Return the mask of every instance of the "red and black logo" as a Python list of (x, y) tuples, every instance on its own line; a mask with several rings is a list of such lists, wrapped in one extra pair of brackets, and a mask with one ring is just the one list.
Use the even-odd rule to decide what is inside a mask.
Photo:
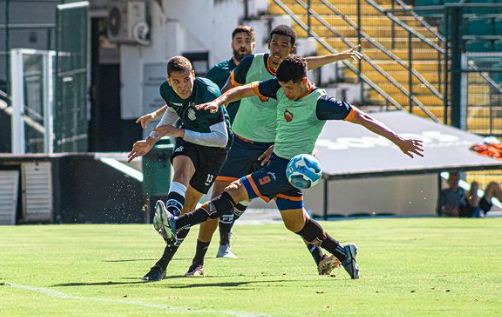
[(293, 119), (293, 113), (292, 113), (287, 110), (285, 110), (284, 115), (284, 117), (287, 122), (291, 122)]

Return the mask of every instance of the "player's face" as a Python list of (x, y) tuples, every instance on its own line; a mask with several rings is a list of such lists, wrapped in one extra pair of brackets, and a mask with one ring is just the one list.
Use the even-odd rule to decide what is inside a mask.
[(237, 61), (241, 61), (244, 57), (248, 55), (253, 54), (255, 46), (255, 42), (254, 42), (249, 34), (245, 33), (236, 33), (232, 41), (233, 56), (234, 56)]
[(192, 69), (191, 71), (177, 72), (172, 72), (170, 76), (167, 80), (169, 84), (173, 89), (178, 96), (182, 99), (188, 99), (192, 94), (195, 77), (194, 71)]
[(285, 59), (289, 54), (293, 52), (293, 48), (291, 44), (291, 38), (288, 36), (276, 34), (273, 34), (269, 44), (269, 48), (270, 52), (271, 60), (273, 64), (277, 65)]
[(297, 100), (304, 96), (307, 92), (309, 88), (308, 85), (308, 80), (309, 79), (305, 78), (300, 81), (301, 82), (296, 83), (292, 81), (284, 82), (278, 81), (281, 86), (283, 90), (286, 97), (290, 100), (296, 101)]

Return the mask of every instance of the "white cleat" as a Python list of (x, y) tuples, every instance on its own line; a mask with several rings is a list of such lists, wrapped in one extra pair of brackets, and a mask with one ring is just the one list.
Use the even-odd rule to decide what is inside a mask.
[(231, 250), (231, 248), (229, 244), (223, 244), (225, 245), (220, 245), (219, 248), (218, 252), (216, 256), (217, 258), (221, 258), (236, 259), (237, 257)]

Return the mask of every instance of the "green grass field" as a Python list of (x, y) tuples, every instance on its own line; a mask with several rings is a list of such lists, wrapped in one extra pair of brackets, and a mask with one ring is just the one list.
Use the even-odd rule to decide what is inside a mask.
[(240, 259), (216, 259), (216, 242), (210, 247), (205, 266), (206, 276), (201, 278), (184, 278), (183, 274), (191, 263), (197, 228), (192, 231), (168, 269), (168, 277), (159, 283), (141, 283), (141, 279), (162, 252), (163, 242), (149, 225), (63, 225), (0, 227), (0, 316), (154, 316), (317, 316), (502, 316), (502, 219), (420, 219), (376, 219), (328, 222), (322, 223), (330, 233), (344, 242), (355, 242), (359, 245), (360, 280), (350, 280), (344, 269), (335, 270), (335, 277), (318, 276), (313, 261), (299, 237), (288, 232), (281, 224), (235, 226), (234, 251)]

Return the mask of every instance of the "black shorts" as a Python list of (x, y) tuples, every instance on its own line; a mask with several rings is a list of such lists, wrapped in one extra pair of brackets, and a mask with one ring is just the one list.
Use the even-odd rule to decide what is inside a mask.
[(189, 157), (194, 165), (195, 169), (195, 173), (190, 180), (190, 186), (201, 193), (207, 194), (215, 180), (227, 158), (228, 149), (224, 148), (208, 147), (195, 144), (177, 138), (176, 141), (173, 153), (171, 157), (171, 162), (176, 156), (183, 155)]
[(231, 182), (237, 180), (262, 168), (261, 163), (258, 159), (273, 143), (262, 143), (250, 141), (242, 138), (235, 134), (234, 142), (229, 152), (228, 158), (216, 180), (218, 180)]

